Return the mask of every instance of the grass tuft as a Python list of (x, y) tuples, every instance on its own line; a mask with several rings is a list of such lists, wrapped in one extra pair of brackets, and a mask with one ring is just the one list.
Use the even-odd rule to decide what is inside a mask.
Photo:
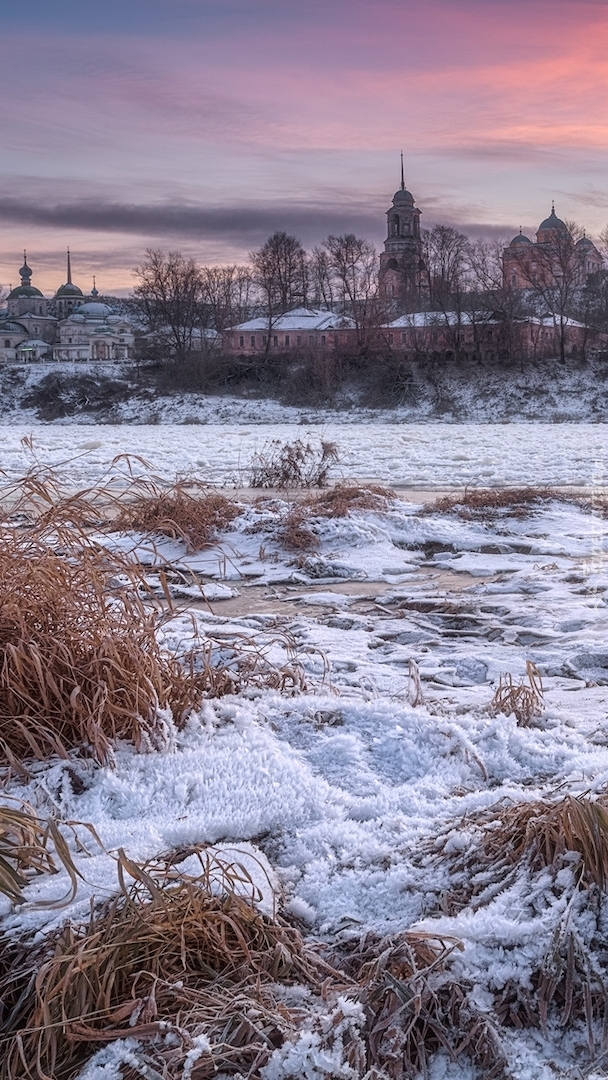
[(527, 686), (523, 680), (518, 684), (514, 683), (511, 673), (500, 677), (498, 686), (490, 704), (490, 710), (495, 714), (501, 713), (506, 716), (515, 715), (517, 724), (524, 727), (530, 726), (534, 718), (541, 716), (545, 707), (542, 677), (538, 668), (533, 662), (527, 660), (526, 665)]
[(277, 439), (269, 442), (257, 453), (253, 456), (250, 466), (249, 486), (253, 488), (286, 490), (302, 488), (325, 487), (333, 465), (339, 460), (338, 449), (335, 443), (321, 440), (318, 448), (299, 439), (290, 442), (284, 442)]
[(166, 536), (183, 541), (190, 551), (199, 550), (212, 541), (218, 531), (226, 527), (242, 511), (237, 504), (222, 494), (192, 480), (179, 481), (167, 488), (152, 480), (147, 479), (135, 481), (130, 488), (127, 502), (122, 501), (114, 524), (116, 528)]

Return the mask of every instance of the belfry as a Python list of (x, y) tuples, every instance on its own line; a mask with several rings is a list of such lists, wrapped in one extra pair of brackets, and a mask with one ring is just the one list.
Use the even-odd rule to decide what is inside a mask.
[(425, 267), (422, 257), (422, 245), (420, 231), (420, 221), (421, 211), (416, 207), (413, 195), (405, 186), (403, 166), (403, 154), (401, 154), (401, 181), (399, 190), (394, 194), (391, 207), (387, 211), (387, 237), (384, 243), (384, 251), (380, 257), (379, 293), (382, 300), (402, 305), (413, 302), (418, 304), (422, 284), (426, 280), (424, 275)]

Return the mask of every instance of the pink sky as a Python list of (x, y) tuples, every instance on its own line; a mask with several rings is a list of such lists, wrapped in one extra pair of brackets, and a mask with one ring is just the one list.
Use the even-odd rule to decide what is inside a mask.
[(0, 113), (3, 135), (0, 180), (0, 282), (15, 284), (24, 246), (38, 285), (49, 293), (64, 281), (64, 252), (68, 243), (74, 254), (74, 277), (87, 289), (95, 272), (102, 290), (126, 289), (147, 245), (181, 249), (207, 263), (241, 260), (275, 228), (295, 232), (309, 247), (330, 232), (354, 231), (382, 244), (385, 213), (398, 180), (399, 150), (405, 151), (406, 180), (423, 212), (423, 225), (444, 221), (469, 231), (509, 236), (520, 226), (534, 231), (554, 197), (559, 215), (578, 220), (593, 236), (608, 224), (608, 12), (604, 2), (505, 0), (349, 0), (297, 3), (293, 0), (164, 0), (106, 0), (103, 9), (85, 9), (73, 0), (58, 0), (52, 13), (46, 0), (32, 0), (6, 17), (0, 46)]

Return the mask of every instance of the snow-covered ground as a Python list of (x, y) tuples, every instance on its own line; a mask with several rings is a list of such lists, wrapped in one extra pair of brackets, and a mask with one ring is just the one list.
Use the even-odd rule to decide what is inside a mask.
[(403, 488), (436, 489), (470, 486), (532, 484), (602, 486), (608, 481), (608, 424), (385, 424), (381, 423), (269, 424), (264, 425), (226, 424), (197, 425), (79, 426), (43, 425), (39, 424), (0, 426), (0, 467), (9, 481), (21, 477), (34, 461), (53, 468), (70, 486), (97, 484), (118, 454), (142, 455), (150, 467), (133, 460), (131, 466), (136, 475), (150, 471), (168, 481), (178, 474), (221, 485), (242, 486), (247, 483), (252, 456), (272, 443), (301, 440), (318, 449), (321, 439), (337, 444), (340, 458), (334, 474), (352, 480), (368, 477)]
[[(169, 849), (199, 841), (236, 847), (244, 861), (267, 860), (281, 886), (280, 902), (316, 936), (329, 941), (357, 927), (386, 933), (415, 927), (454, 936), (465, 944), (454, 968), (487, 1015), (510, 980), (527, 988), (566, 923), (600, 965), (598, 933), (568, 862), (553, 872), (521, 873), (454, 913), (444, 899), (462, 883), (454, 856), (472, 851), (479, 837), (474, 815), (500, 805), (572, 793), (602, 793), (608, 780), (608, 691), (606, 534), (601, 509), (556, 500), (514, 516), (504, 512), (479, 518), (423, 510), (407, 500), (337, 519), (306, 517), (318, 545), (298, 554), (285, 551), (279, 528), (289, 506), (276, 502), (247, 506), (211, 547), (188, 555), (179, 543), (137, 536), (113, 536), (103, 541), (136, 554), (154, 580), (157, 563), (177, 565), (200, 582), (208, 603), (196, 602), (197, 588), (173, 585), (177, 600), (192, 605), (200, 629), (220, 650), (239, 638), (254, 638), (279, 665), (295, 648), (309, 688), (291, 699), (270, 690), (209, 702), (166, 754), (136, 755), (128, 746), (117, 750), (115, 770), (79, 765), (84, 790), (76, 795), (62, 763), (51, 762), (28, 784), (12, 783), (8, 794), (31, 801), (41, 812), (92, 823), (109, 852), (121, 847), (141, 861)], [(100, 483), (118, 454), (141, 455), (162, 479), (191, 475), (220, 485), (245, 483), (251, 456), (274, 440), (336, 441), (341, 455), (337, 475), (421, 489), (530, 483), (586, 487), (602, 495), (608, 454), (608, 428), (601, 425), (279, 425), (263, 429), (241, 426), (3, 427), (1, 465), (8, 483), (35, 464), (52, 468), (69, 488)], [(77, 899), (66, 912), (34, 907), (34, 901), (66, 892), (63, 874), (30, 886), (27, 903), (15, 914), (5, 902), (4, 929), (34, 930), (87, 915), (90, 897), (103, 898), (117, 888), (114, 859), (94, 852), (79, 859), (83, 875)], [(585, 1040), (583, 1032), (563, 1036), (553, 1027), (549, 1033), (500, 1031), (515, 1080), (572, 1075)], [(531, 727), (519, 727), (514, 717), (494, 716), (489, 706), (501, 675), (523, 678), (529, 660), (543, 673), (546, 708)], [(475, 1072), (440, 1059), (435, 1065), (435, 1077), (468, 1078)], [(191, 632), (186, 616), (173, 622), (167, 644), (178, 649)], [(410, 661), (420, 670), (424, 701), (411, 705)], [(117, 1080), (119, 1074), (100, 1064), (99, 1079)], [(142, 475), (149, 467), (133, 458), (130, 468)]]
[[(166, 753), (137, 754), (129, 747), (118, 748), (115, 769), (77, 765), (82, 790), (76, 795), (63, 762), (50, 762), (29, 783), (13, 781), (8, 792), (66, 820), (91, 821), (108, 851), (123, 847), (131, 858), (146, 859), (168, 849), (205, 841), (243, 850), (242, 860), (267, 860), (280, 886), (278, 901), (316, 937), (328, 941), (369, 928), (385, 933), (414, 928), (453, 936), (465, 945), (452, 962), (477, 1009), (491, 1020), (495, 1003), (509, 985), (527, 989), (568, 930), (603, 976), (608, 900), (577, 886), (580, 864), (570, 856), (553, 869), (533, 872), (524, 866), (454, 906), (448, 898), (464, 886), (458, 859), (473, 858), (480, 831), (475, 816), (501, 806), (572, 794), (602, 794), (608, 782), (608, 571), (605, 520), (598, 506), (551, 500), (522, 511), (463, 516), (396, 499), (375, 511), (354, 511), (343, 519), (306, 515), (318, 543), (312, 551), (289, 553), (281, 542), (280, 523), (290, 508), (280, 501), (248, 506), (206, 551), (187, 554), (179, 542), (115, 535), (102, 541), (138, 555), (154, 582), (156, 565), (176, 564), (202, 582), (210, 601), (191, 608), (201, 631), (220, 649), (240, 636), (256, 640), (281, 664), (288, 641), (305, 673), (308, 689), (290, 698), (269, 689), (208, 702)], [(467, 428), (324, 429), (323, 436), (338, 441), (349, 478), (365, 475), (423, 487), (488, 483), (602, 484), (608, 429), (600, 428)], [(65, 461), (78, 484), (96, 480), (118, 449), (142, 453), (162, 475), (191, 471), (220, 483), (240, 468), (260, 438), (255, 432), (182, 428), (131, 432), (102, 429), (93, 440), (74, 429), (35, 431), (35, 445), (43, 461)], [(552, 1016), (547, 1031), (497, 1028), (513, 1080), (545, 1080), (606, 1075), (601, 1063), (594, 1074), (582, 1024), (565, 1033)], [(36, 899), (62, 896), (68, 883), (63, 873), (28, 887), (27, 903), (16, 912), (4, 903), (4, 930), (43, 929), (67, 918), (87, 918), (91, 895), (101, 899), (116, 890), (115, 862), (88, 843), (91, 855), (75, 855), (83, 875), (77, 898), (66, 911), (34, 907)], [(523, 680), (529, 660), (542, 672), (546, 706), (527, 728), (489, 708), (501, 674)], [(441, 1055), (432, 1066), (432, 1080), (483, 1080), (462, 1056), (455, 1064)], [(14, 477), (26, 461), (17, 436), (3, 430), (3, 467)], [(278, 1050), (269, 1077), (351, 1077), (348, 1071), (288, 1071)], [(178, 649), (191, 633), (190, 614), (172, 622), (166, 644)], [(105, 1056), (85, 1073), (88, 1080), (119, 1080)], [(420, 669), (423, 700), (414, 706), (409, 661)], [(284, 438), (308, 433), (283, 427), (269, 434)], [(192, 589), (174, 586), (177, 600), (192, 598)]]

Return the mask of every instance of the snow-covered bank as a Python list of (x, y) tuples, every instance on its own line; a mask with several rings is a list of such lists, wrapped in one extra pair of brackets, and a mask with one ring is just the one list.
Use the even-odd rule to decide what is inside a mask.
[[(508, 831), (511, 811), (546, 800), (605, 798), (608, 780), (607, 540), (602, 507), (548, 499), (495, 510), (424, 509), (391, 498), (381, 506), (332, 519), (310, 507), (306, 521), (317, 541), (312, 553), (286, 551), (279, 527), (290, 507), (279, 500), (243, 507), (207, 550), (187, 553), (180, 542), (100, 532), (97, 541), (139, 554), (153, 586), (158, 564), (178, 569), (244, 599), (240, 615), (224, 615), (221, 596), (175, 618), (165, 632), (165, 644), (176, 653), (192, 635), (192, 616), (205, 640), (224, 652), (239, 636), (262, 643), (279, 664), (288, 641), (306, 677), (306, 689), (290, 696), (259, 687), (219, 700), (208, 700), (166, 751), (138, 755), (130, 745), (118, 746), (113, 769), (80, 759), (38, 763), (30, 779), (13, 776), (5, 792), (62, 821), (91, 822), (106, 851), (82, 829), (83, 849), (64, 831), (82, 878), (72, 905), (59, 911), (36, 907), (34, 901), (61, 898), (69, 889), (68, 873), (42, 876), (26, 889), (26, 903), (14, 911), (4, 902), (4, 931), (43, 935), (60, 922), (88, 920), (92, 896), (97, 904), (117, 892), (116, 851), (141, 861), (197, 844), (213, 844), (262, 868), (275, 889), (275, 902), (302, 926), (310, 939), (334, 945), (372, 932), (381, 935), (413, 931), (451, 936), (462, 945), (451, 958), (450, 975), (462, 986), (468, 1010), (491, 1025), (508, 1080), (548, 1080), (569, 1077), (602, 1075), (601, 980), (608, 981), (605, 943), (608, 903), (605, 890), (587, 882), (579, 851), (564, 851), (539, 869), (526, 854), (517, 856)], [(313, 1053), (304, 1040), (274, 1050), (263, 1080), (361, 1080), (365, 1073), (333, 1054)], [(544, 705), (528, 725), (491, 707), (501, 674), (524, 679), (528, 660), (542, 672)], [(138, 1052), (137, 1036), (104, 1049), (84, 1074), (88, 1080), (121, 1080), (121, 1054)], [(548, 972), (572, 994), (571, 1014), (554, 1004), (545, 1021), (533, 1018), (539, 977)], [(439, 1052), (431, 1062), (431, 1080), (485, 1080), (463, 1053), (456, 1062)], [(262, 614), (254, 607), (252, 586), (272, 597), (278, 613)], [(157, 583), (181, 600), (190, 595), (177, 574)], [(482, 846), (505, 828), (504, 850), (492, 862)], [(589, 1024), (577, 1012), (583, 978), (590, 987)], [(526, 450), (511, 450), (519, 464), (518, 480), (525, 479)], [(411, 661), (420, 673), (422, 694), (412, 694)]]
[(597, 358), (585, 362), (569, 360), (565, 366), (555, 360), (527, 362), (523, 370), (515, 365), (497, 366), (418, 363), (392, 375), (380, 357), (356, 382), (344, 383), (327, 403), (311, 387), (309, 396), (293, 405), (284, 405), (273, 399), (273, 387), (259, 384), (231, 393), (186, 392), (174, 389), (153, 372), (140, 371), (134, 364), (66, 363), (12, 366), (0, 369), (0, 423), (44, 422), (66, 424), (192, 424), (227, 423), (238, 424), (352, 422), (405, 423), (586, 422), (608, 422), (606, 387), (608, 361)]

